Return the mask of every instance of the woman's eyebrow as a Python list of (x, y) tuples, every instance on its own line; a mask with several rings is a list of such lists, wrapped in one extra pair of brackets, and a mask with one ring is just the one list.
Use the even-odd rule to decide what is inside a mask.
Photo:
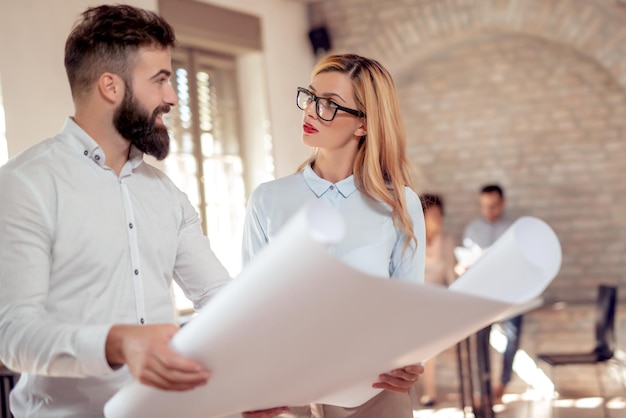
[(316, 93), (315, 89), (312, 85), (309, 85), (309, 89), (317, 95), (326, 98), (331, 97), (336, 97), (342, 101), (342, 102), (347, 103), (339, 94), (331, 92), (324, 93), (320, 93), (319, 95)]

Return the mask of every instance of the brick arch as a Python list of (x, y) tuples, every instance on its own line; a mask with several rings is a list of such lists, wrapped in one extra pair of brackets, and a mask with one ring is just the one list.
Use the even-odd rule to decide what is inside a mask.
[(448, 202), (447, 229), (458, 237), (467, 221), (477, 215), (476, 196), (479, 185), (490, 182), (499, 182), (507, 189), (512, 213), (516, 216), (533, 215), (542, 218), (554, 227), (563, 244), (564, 260), (561, 273), (546, 296), (571, 300), (592, 299), (598, 282), (622, 282), (626, 262), (621, 255), (625, 248), (626, 222), (620, 214), (626, 206), (621, 175), (626, 169), (626, 93), (607, 70), (590, 58), (562, 45), (519, 33), (482, 31), (453, 42), (448, 42), (446, 47), (420, 57), (395, 75), (409, 138), (409, 155), (424, 172), (422, 190), (442, 193)]
[(386, 62), (402, 61), (406, 56), (425, 49), (430, 49), (448, 38), (458, 38), (464, 34), (483, 30), (520, 33), (535, 36), (573, 48), (596, 61), (610, 72), (622, 86), (626, 88), (626, 6), (607, 0), (464, 0), (424, 0), (412, 2), (379, 2), (375, 0), (364, 0), (341, 4), (341, 0), (326, 0), (316, 9), (318, 14), (323, 14), (335, 43), (335, 51), (358, 51), (364, 55), (379, 57)]

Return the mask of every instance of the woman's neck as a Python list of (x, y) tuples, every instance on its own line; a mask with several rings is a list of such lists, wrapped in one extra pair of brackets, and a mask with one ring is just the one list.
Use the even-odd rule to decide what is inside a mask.
[(312, 169), (320, 177), (330, 182), (335, 183), (345, 179), (353, 174), (354, 156), (351, 158), (346, 158), (346, 156), (340, 156), (336, 154), (332, 155), (323, 152), (319, 152), (316, 157)]

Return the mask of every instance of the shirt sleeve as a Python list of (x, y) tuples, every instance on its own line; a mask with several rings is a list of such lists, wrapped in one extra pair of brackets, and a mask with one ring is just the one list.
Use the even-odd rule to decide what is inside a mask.
[[(54, 230), (53, 210), (28, 178), (6, 170), (0, 170), (0, 260), (0, 360), (14, 371), (52, 376), (81, 377), (101, 375), (113, 372), (106, 361), (105, 345), (110, 325), (81, 325), (56, 322), (47, 315), (46, 305), (49, 301), (48, 294)], [(73, 303), (69, 300), (62, 303)]]
[(477, 222), (478, 221), (474, 220), (469, 223), (466, 226), (464, 230), (463, 236), (463, 240), (462, 245), (466, 246), (466, 240), (469, 240), (473, 242), (476, 242), (477, 230)]
[(183, 192), (175, 188), (180, 203), (183, 216), (179, 232), (177, 254), (174, 272), (174, 278), (188, 298), (194, 303), (194, 307), (198, 309), (206, 304), (215, 293), (231, 279), (228, 272), (212, 250), (209, 239), (203, 234), (199, 216), (190, 201)]
[(267, 218), (264, 214), (264, 209), (262, 205), (262, 197), (263, 193), (261, 185), (253, 191), (249, 199), (244, 222), (242, 248), (242, 265), (247, 265), (255, 256), (261, 248), (268, 244), (269, 240), (267, 234)]
[(425, 225), (422, 207), (419, 197), (410, 189), (406, 187), (406, 199), (409, 215), (413, 223), (413, 231), (416, 237), (417, 243), (411, 241), (410, 245), (405, 249), (406, 234), (399, 233), (396, 243), (392, 252), (390, 263), (390, 277), (405, 281), (420, 283), (424, 283), (425, 257), (425, 249), (426, 245), (425, 230)]

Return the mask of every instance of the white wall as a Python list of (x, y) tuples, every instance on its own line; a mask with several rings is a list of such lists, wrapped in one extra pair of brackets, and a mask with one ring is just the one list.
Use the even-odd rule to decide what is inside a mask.
[[(9, 157), (25, 148), (58, 132), (66, 117), (73, 114), (73, 106), (63, 64), (63, 53), (65, 40), (78, 16), (87, 6), (101, 4), (99, 0), (66, 0), (60, 1), (34, 0), (4, 1), (0, 2), (0, 69)], [(306, 6), (302, 3), (285, 0), (203, 0), (208, 3), (258, 16), (262, 22), (265, 73), (267, 77), (270, 125), (277, 178), (292, 173), (298, 164), (308, 156), (310, 150), (301, 144), (301, 113), (295, 106), (295, 89), (298, 85), (307, 84), (314, 61), (307, 35), (308, 25)], [(157, 0), (126, 0), (127, 3), (154, 10), (157, 6)]]
[[(0, 70), (9, 157), (14, 155), (25, 148), (57, 133), (61, 128), (66, 117), (72, 115), (74, 110), (68, 83), (63, 64), (65, 39), (82, 11), (88, 6), (102, 4), (100, 0), (65, 0), (61, 1), (33, 0), (6, 1), (2, 0), (0, 4)], [(156, 6), (156, 0), (132, 0), (127, 3), (154, 10)]]
[(1, 77), (0, 73), (0, 166), (4, 164), (8, 159), (8, 150), (6, 141), (5, 128), (4, 109), (2, 101), (2, 92)]

